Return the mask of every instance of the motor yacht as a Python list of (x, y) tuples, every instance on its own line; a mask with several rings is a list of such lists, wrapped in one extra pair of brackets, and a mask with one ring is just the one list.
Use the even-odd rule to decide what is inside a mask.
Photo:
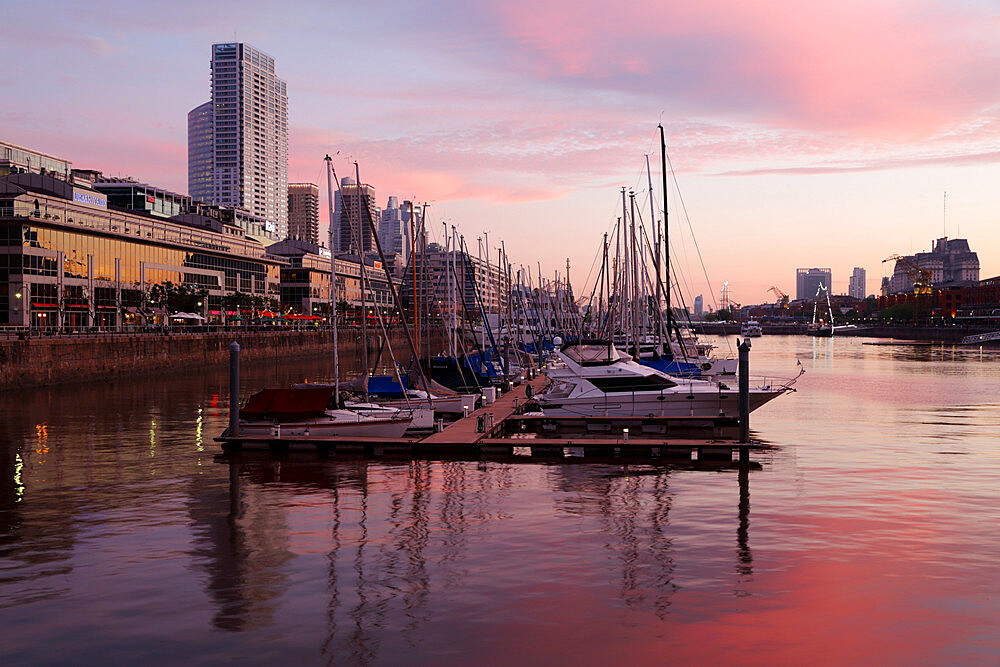
[[(616, 349), (609, 341), (586, 340), (563, 345), (557, 352), (558, 361), (551, 363), (543, 371), (551, 380), (550, 386), (534, 397), (546, 416), (601, 416), (656, 417), (661, 416), (738, 417), (738, 388), (735, 382), (674, 377), (638, 363), (629, 355)], [(752, 411), (784, 393), (792, 390), (793, 379), (777, 385), (765, 381), (749, 388), (749, 407)]]

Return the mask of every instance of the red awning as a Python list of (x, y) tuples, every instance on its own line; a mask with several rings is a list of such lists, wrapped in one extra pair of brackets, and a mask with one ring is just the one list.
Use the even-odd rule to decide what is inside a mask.
[(60, 306), (56, 303), (42, 303), (32, 302), (32, 306), (38, 308), (57, 308)]
[(320, 320), (324, 319), (323, 317), (311, 315), (288, 315), (285, 319), (298, 320)]
[(310, 387), (308, 388), (266, 389), (251, 396), (241, 411), (241, 417), (251, 420), (272, 419), (295, 419), (323, 415), (333, 393), (333, 387)]

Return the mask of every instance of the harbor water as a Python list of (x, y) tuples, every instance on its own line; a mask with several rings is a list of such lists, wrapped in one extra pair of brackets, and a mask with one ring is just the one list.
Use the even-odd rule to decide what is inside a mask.
[[(299, 664), (420, 663), (446, 664), (813, 663), (997, 664), (1000, 654), (1000, 351), (954, 347), (866, 346), (861, 339), (766, 336), (752, 340), (751, 373), (788, 377), (805, 368), (796, 393), (781, 397), (752, 414), (752, 435), (771, 446), (753, 454), (754, 468), (651, 464), (321, 460), (307, 454), (279, 458), (258, 453), (220, 462), (214, 438), (227, 426), (227, 371), (192, 368), (159, 377), (11, 392), (0, 401), (0, 664), (172, 663), (205, 664), (234, 660)], [(328, 360), (304, 360), (289, 364), (243, 366), (243, 393), (292, 380), (330, 376)]]

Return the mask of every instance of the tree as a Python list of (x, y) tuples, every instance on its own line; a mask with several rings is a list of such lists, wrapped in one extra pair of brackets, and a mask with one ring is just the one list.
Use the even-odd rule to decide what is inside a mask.
[(175, 285), (169, 281), (152, 285), (149, 292), (149, 302), (154, 305), (175, 312), (199, 312), (208, 295), (208, 289), (185, 284)]

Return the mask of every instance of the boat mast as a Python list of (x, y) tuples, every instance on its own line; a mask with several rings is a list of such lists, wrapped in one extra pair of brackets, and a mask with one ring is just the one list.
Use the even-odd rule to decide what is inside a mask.
[(655, 290), (656, 342), (658, 355), (662, 355), (664, 351), (663, 344), (662, 316), (661, 301), (662, 296), (660, 284), (660, 268), (661, 264), (660, 253), (660, 232), (659, 221), (656, 216), (653, 188), (649, 158), (646, 153), (647, 173), (647, 179), (649, 191), (651, 220), (655, 236), (654, 240)]
[(333, 330), (334, 391), (334, 404), (338, 409), (340, 405), (339, 392), (339, 363), (336, 283), (334, 235), (334, 202), (333, 198), (331, 174), (333, 170), (331, 157), (327, 154), (324, 159), (326, 163), (327, 171), (329, 215), (329, 228), (328, 232), (330, 255), (330, 297), (331, 319)]
[(356, 229), (357, 250), (358, 254), (361, 280), (361, 305), (362, 327), (362, 361), (364, 372), (362, 379), (365, 403), (368, 399), (368, 376), (369, 372), (368, 361), (367, 312), (365, 290), (367, 277), (366, 273), (362, 241), (363, 240), (361, 206), (361, 186), (358, 162), (355, 160), (356, 179), (355, 190), (357, 205), (358, 223)]
[(667, 332), (669, 337), (672, 325), (672, 318), (670, 288), (669, 229), (668, 223), (667, 186), (667, 166), (664, 127), (660, 123), (658, 126), (660, 134), (661, 144), (662, 194), (663, 206), (663, 223), (664, 273), (663, 277)]

